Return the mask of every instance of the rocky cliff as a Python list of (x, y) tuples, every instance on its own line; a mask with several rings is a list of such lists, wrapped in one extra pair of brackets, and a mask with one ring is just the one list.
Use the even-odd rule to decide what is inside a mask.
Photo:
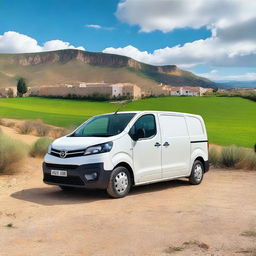
[[(0, 86), (3, 87), (11, 83), (13, 84), (15, 79), (20, 76), (27, 78), (31, 85), (49, 84), (55, 84), (59, 82), (71, 82), (75, 80), (90, 82), (100, 81), (113, 82), (131, 82), (136, 83), (140, 86), (145, 87), (148, 82), (150, 87), (155, 86), (160, 83), (168, 84), (174, 86), (189, 86), (216, 87), (216, 84), (206, 79), (197, 76), (189, 72), (179, 69), (176, 65), (156, 66), (145, 64), (124, 56), (102, 53), (89, 52), (78, 50), (69, 49), (63, 50), (47, 52), (19, 54), (0, 54)], [(38, 75), (41, 74), (41, 80)]]

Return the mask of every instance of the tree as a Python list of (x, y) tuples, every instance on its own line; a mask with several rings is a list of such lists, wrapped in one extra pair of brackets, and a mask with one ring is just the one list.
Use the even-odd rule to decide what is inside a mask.
[(22, 97), (24, 93), (25, 94), (27, 91), (27, 87), (26, 82), (24, 78), (20, 78), (18, 81), (17, 86), (17, 92), (18, 96)]
[(14, 96), (14, 92), (12, 88), (9, 88), (7, 92), (8, 99), (9, 98), (13, 98)]

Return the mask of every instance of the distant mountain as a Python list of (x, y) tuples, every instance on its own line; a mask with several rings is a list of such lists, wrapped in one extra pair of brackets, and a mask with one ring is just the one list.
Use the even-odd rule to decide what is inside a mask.
[(137, 84), (144, 90), (154, 90), (158, 88), (160, 83), (176, 86), (198, 86), (210, 88), (217, 88), (217, 84), (205, 78), (200, 77), (190, 72), (179, 69), (176, 65), (156, 66), (145, 64), (124, 56), (102, 53), (96, 53), (77, 50), (70, 49), (47, 52), (19, 54), (0, 54), (0, 87), (16, 86), (17, 77), (24, 77), (30, 86), (53, 85), (67, 83), (72, 83), (81, 81), (88, 82), (107, 82), (111, 83), (122, 82), (129, 82)]
[(225, 81), (223, 82), (218, 82), (223, 86), (225, 87), (223, 88), (256, 88), (256, 81)]

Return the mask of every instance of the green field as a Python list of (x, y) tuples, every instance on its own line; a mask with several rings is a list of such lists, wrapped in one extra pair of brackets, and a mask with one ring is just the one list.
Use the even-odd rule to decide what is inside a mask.
[[(154, 98), (135, 101), (128, 104), (123, 110), (163, 110), (184, 112), (202, 115), (206, 123), (210, 143), (225, 145), (235, 144), (240, 146), (251, 147), (256, 143), (256, 103), (252, 101), (240, 98), (222, 97), (165, 97), (161, 98)], [(23, 119), (40, 119), (47, 123), (64, 127), (70, 127), (79, 124), (93, 115), (115, 111), (118, 107), (118, 105), (105, 102), (98, 102), (78, 100), (50, 99), (42, 98), (15, 98), (11, 99), (0, 99), (0, 117)]]

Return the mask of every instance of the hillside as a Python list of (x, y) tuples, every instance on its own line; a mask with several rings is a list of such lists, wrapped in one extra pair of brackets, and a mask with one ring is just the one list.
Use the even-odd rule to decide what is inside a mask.
[(160, 66), (154, 66), (145, 64), (124, 56), (102, 53), (95, 53), (77, 50), (63, 50), (48, 52), (17, 54), (0, 54), (0, 87), (15, 86), (17, 78), (21, 76), (27, 79), (29, 86), (50, 85), (81, 81), (92, 82), (99, 82), (101, 81), (113, 83), (118, 82), (129, 82), (138, 84), (143, 90), (151, 90), (157, 88), (160, 83), (167, 84), (174, 86), (198, 86), (215, 88), (217, 84), (204, 78), (197, 76), (190, 72), (181, 70), (176, 65)]

